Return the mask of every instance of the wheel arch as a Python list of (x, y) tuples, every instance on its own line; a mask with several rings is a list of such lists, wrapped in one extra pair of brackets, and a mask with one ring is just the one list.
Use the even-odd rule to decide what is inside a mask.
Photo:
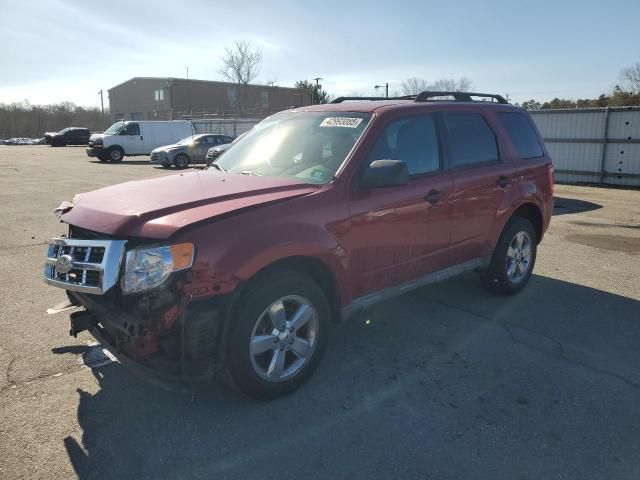
[(341, 320), (341, 296), (336, 277), (330, 266), (318, 257), (306, 255), (293, 255), (280, 258), (264, 266), (242, 285), (243, 290), (250, 286), (254, 280), (265, 276), (270, 275), (279, 270), (290, 270), (305, 274), (311, 277), (325, 293), (330, 306), (331, 314), (333, 323), (339, 323)]
[(119, 144), (115, 144), (113, 145), (109, 145), (111, 146), (107, 147), (108, 152), (110, 152), (112, 150), (116, 150), (116, 149), (121, 151), (123, 157), (125, 156), (125, 152), (124, 148), (120, 145)]
[(509, 220), (515, 216), (518, 216), (529, 220), (533, 224), (536, 234), (536, 239), (538, 244), (542, 240), (543, 232), (543, 217), (541, 209), (535, 203), (527, 202), (521, 205), (510, 215)]
[(525, 202), (520, 204), (511, 211), (510, 214), (503, 216), (504, 220), (497, 231), (492, 242), (489, 259), (495, 250), (501, 236), (511, 219), (517, 216), (527, 219), (533, 224), (536, 235), (536, 243), (540, 243), (544, 234), (543, 219), (542, 211), (539, 206), (532, 202)]
[(191, 157), (187, 152), (179, 151), (181, 152), (176, 152), (174, 156), (173, 155), (173, 160), (174, 162), (176, 158), (181, 155), (185, 156), (188, 160), (190, 163), (191, 161)]

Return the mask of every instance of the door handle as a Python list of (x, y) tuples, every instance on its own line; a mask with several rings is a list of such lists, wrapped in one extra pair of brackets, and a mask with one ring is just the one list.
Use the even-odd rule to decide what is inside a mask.
[(439, 190), (431, 190), (424, 198), (425, 201), (433, 205), (441, 200), (443, 195), (443, 192)]
[(504, 188), (506, 188), (510, 183), (511, 185), (511, 180), (509, 177), (502, 175), (497, 179), (496, 183), (499, 187)]

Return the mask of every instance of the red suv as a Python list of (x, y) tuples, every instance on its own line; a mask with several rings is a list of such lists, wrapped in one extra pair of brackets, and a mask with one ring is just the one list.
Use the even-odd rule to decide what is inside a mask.
[(206, 381), (225, 365), (238, 387), (250, 396), (263, 399), (275, 398), (296, 389), (316, 369), (327, 343), (329, 326), (376, 302), (468, 270), (477, 270), (485, 283), (496, 292), (514, 294), (525, 286), (533, 270), (537, 249), (552, 215), (554, 168), (529, 114), (496, 95), (454, 92), (424, 92), (416, 96), (385, 100), (340, 98), (329, 104), (298, 108), (279, 113), (262, 121), (205, 170), (125, 183), (76, 196), (56, 211), (69, 228), (68, 235), (50, 240), (45, 269), (46, 283), (65, 289), (72, 304), (85, 307), (71, 314), (71, 335), (87, 329), (117, 355), (123, 363), (158, 380)]

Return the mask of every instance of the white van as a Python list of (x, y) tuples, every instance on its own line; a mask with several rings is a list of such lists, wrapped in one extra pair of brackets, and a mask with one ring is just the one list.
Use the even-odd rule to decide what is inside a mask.
[(98, 157), (101, 161), (120, 162), (125, 156), (148, 155), (156, 148), (164, 145), (173, 144), (184, 138), (194, 134), (193, 124), (189, 121), (125, 121), (112, 124), (103, 134), (93, 134), (90, 138), (86, 152), (89, 157)]

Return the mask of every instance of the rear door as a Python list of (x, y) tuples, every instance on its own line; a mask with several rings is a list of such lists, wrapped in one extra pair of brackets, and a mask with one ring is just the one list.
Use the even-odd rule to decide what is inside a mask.
[(512, 157), (515, 158), (516, 164), (519, 188), (523, 199), (533, 200), (541, 207), (543, 214), (543, 231), (545, 231), (553, 211), (553, 172), (552, 163), (543, 146), (542, 141), (537, 132), (533, 121), (527, 113), (514, 111), (516, 112), (496, 112), (497, 123), (503, 129), (503, 137), (509, 142)]
[(389, 122), (379, 136), (366, 161), (366, 165), (377, 159), (395, 159), (404, 161), (408, 166), (410, 177), (408, 185), (372, 189), (354, 192), (350, 202), (351, 226), (349, 247), (351, 252), (352, 269), (356, 274), (354, 296), (359, 296), (413, 280), (439, 268), (441, 259), (449, 244), (452, 184), (451, 175), (442, 169), (441, 150), (438, 137), (439, 123), (436, 116), (425, 114), (398, 118)]
[(476, 110), (467, 112), (463, 111), (449, 112), (444, 115), (446, 130), (448, 157), (448, 165), (453, 177), (453, 209), (451, 239), (450, 262), (455, 264), (487, 255), (491, 252), (492, 245), (491, 233), (497, 217), (498, 210), (503, 203), (505, 194), (513, 194), (517, 192), (515, 165), (507, 149), (500, 145), (493, 126), (489, 122), (489, 118)]

